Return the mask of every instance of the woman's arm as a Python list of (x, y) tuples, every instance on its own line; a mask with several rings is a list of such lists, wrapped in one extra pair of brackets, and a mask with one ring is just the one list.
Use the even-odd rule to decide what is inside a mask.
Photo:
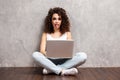
[(71, 32), (67, 32), (67, 40), (72, 40), (72, 37)]
[(45, 52), (46, 48), (46, 36), (47, 38), (46, 33), (43, 33), (42, 36), (40, 47), (40, 52), (45, 55), (46, 55), (46, 50)]

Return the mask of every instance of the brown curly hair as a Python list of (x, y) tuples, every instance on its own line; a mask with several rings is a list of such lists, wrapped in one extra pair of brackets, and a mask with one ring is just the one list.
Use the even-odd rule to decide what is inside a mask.
[(63, 33), (71, 31), (70, 30), (70, 22), (65, 10), (64, 9), (59, 7), (54, 7), (56, 8), (51, 8), (49, 11), (47, 16), (46, 16), (44, 25), (45, 27), (44, 28), (44, 32), (47, 33), (54, 33), (54, 31), (52, 23), (52, 18), (53, 14), (57, 13), (60, 17), (61, 15), (62, 20), (61, 24), (60, 29), (61, 34), (65, 34)]

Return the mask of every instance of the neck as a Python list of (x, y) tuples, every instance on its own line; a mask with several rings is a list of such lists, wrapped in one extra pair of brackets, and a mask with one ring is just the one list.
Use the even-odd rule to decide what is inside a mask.
[(60, 32), (60, 29), (54, 29), (55, 34), (56, 32)]

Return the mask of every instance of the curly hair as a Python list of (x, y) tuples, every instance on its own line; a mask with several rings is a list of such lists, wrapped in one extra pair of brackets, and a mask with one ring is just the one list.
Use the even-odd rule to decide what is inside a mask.
[(44, 25), (45, 27), (44, 28), (44, 32), (47, 33), (54, 33), (54, 31), (52, 23), (52, 18), (53, 14), (57, 13), (60, 17), (61, 15), (62, 20), (61, 24), (60, 29), (61, 34), (65, 34), (63, 33), (70, 31), (70, 22), (65, 10), (64, 9), (59, 7), (54, 7), (56, 8), (51, 8), (49, 11), (47, 16), (46, 16)]

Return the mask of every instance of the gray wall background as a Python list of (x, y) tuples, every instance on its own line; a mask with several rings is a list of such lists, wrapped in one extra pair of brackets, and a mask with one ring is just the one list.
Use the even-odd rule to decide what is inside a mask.
[(55, 7), (61, 7), (65, 9), (70, 19), (71, 25), (71, 29), (72, 35), (75, 41), (75, 44), (74, 53), (79, 52), (79, 51), (86, 52), (88, 56), (88, 58), (87, 62), (83, 65), (80, 67), (120, 67), (120, 54), (119, 56), (120, 50), (120, 0), (0, 0), (0, 67), (29, 67), (36, 66), (31, 56), (33, 52), (39, 49), (40, 39), (42, 31), (44, 18), (45, 18), (49, 9)]

